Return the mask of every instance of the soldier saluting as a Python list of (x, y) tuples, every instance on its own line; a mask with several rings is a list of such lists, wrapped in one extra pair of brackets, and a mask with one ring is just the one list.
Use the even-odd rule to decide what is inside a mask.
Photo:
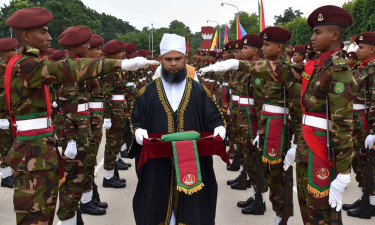
[[(6, 25), (13, 28), (14, 35), (23, 48), (21, 55), (13, 57), (8, 64), (5, 74), (5, 87), (7, 102), (16, 139), (7, 157), (7, 161), (14, 171), (15, 186), (14, 193), (14, 207), (16, 214), (17, 224), (52, 224), (56, 206), (57, 192), (59, 180), (59, 167), (58, 152), (55, 147), (56, 141), (53, 136), (53, 127), (50, 122), (51, 103), (47, 84), (59, 84), (71, 81), (82, 81), (94, 77), (122, 70), (134, 70), (152, 64), (158, 63), (144, 59), (124, 60), (88, 59), (67, 59), (56, 62), (42, 59), (41, 52), (47, 52), (52, 39), (48, 32), (48, 23), (53, 19), (53, 15), (46, 9), (38, 7), (32, 7), (19, 10), (13, 13), (6, 21)], [(75, 220), (70, 222), (75, 225)]]

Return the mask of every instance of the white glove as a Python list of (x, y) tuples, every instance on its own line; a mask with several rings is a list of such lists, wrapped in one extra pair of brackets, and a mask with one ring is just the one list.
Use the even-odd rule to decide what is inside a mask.
[(329, 199), (329, 203), (332, 208), (336, 208), (337, 213), (338, 212), (341, 210), (342, 204), (342, 196), (344, 191), (346, 187), (350, 181), (350, 174), (338, 174), (336, 178), (331, 182), (330, 186)]
[(121, 148), (121, 151), (125, 151), (127, 148), (127, 147), (126, 143), (124, 143)]
[(121, 66), (122, 70), (133, 71), (135, 71), (139, 69), (148, 67), (150, 65), (159, 65), (159, 62), (155, 60), (148, 60), (142, 57), (134, 57), (136, 58), (122, 60)]
[(59, 105), (55, 102), (57, 101), (53, 101), (52, 106), (53, 108), (57, 108), (58, 106)]
[(239, 66), (239, 60), (235, 59), (230, 59), (214, 64), (212, 70), (215, 72), (224, 72), (230, 70), (238, 70)]
[(284, 171), (287, 171), (290, 166), (295, 162), (295, 158), (297, 145), (296, 144), (292, 144), (291, 148), (287, 151), (284, 161), (283, 160), (284, 165), (283, 167)]
[(255, 139), (254, 139), (252, 143), (254, 147), (255, 145), (258, 149), (259, 147), (259, 135), (257, 135)]
[(137, 128), (139, 129), (136, 129), (135, 134), (136, 141), (139, 145), (143, 145), (143, 141), (144, 137), (146, 139), (150, 138), (148, 137), (148, 133), (147, 130), (141, 128)]
[(67, 158), (72, 159), (74, 159), (76, 157), (77, 153), (77, 149), (76, 142), (74, 140), (70, 140), (72, 141), (69, 141), (65, 150), (64, 154)]
[(365, 148), (369, 149), (373, 149), (373, 148), (375, 141), (375, 135), (370, 134), (366, 137), (365, 142)]
[(6, 130), (9, 129), (10, 124), (8, 120), (9, 119), (0, 119), (0, 129)]
[(209, 65), (211, 66), (205, 67), (200, 69), (199, 72), (202, 76), (203, 75), (208, 72), (212, 71), (212, 69), (213, 65)]
[(218, 126), (220, 127), (216, 127), (214, 130), (214, 132), (213, 136), (216, 137), (218, 134), (223, 140), (225, 139), (226, 131), (225, 127), (223, 126)]
[(110, 129), (112, 125), (111, 120), (110, 118), (104, 118), (103, 127), (103, 128), (108, 129)]

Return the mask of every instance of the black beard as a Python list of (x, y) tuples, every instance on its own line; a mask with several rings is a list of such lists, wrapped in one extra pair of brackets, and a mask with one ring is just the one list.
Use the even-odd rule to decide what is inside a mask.
[(173, 73), (172, 73), (164, 69), (163, 65), (161, 68), (161, 74), (163, 78), (166, 82), (171, 84), (175, 83), (179, 83), (186, 79), (187, 74), (187, 70), (185, 65), (184, 69), (177, 71), (179, 72)]

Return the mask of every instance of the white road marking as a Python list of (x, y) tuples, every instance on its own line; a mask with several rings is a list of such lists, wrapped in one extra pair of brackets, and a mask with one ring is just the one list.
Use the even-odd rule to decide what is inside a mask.
[(95, 167), (94, 175), (96, 178), (99, 171), (102, 167), (104, 163), (104, 159), (103, 157), (99, 164)]
[(296, 194), (297, 192), (297, 187), (295, 186), (293, 186), (293, 190)]

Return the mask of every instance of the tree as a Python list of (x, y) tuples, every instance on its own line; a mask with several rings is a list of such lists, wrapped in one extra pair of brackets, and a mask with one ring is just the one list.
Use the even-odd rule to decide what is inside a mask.
[(308, 26), (306, 18), (303, 18), (299, 17), (297, 18), (296, 18), (292, 21), (287, 23), (282, 26), (283, 27), (291, 32), (292, 34), (291, 40), (289, 42), (290, 44), (295, 45), (300, 44), (298, 45), (303, 45), (308, 42), (310, 42), (310, 40), (312, 33), (312, 29)]
[[(246, 12), (240, 12), (240, 22), (243, 27), (248, 34), (251, 33), (258, 33), (258, 16), (254, 13), (250, 14)], [(233, 20), (230, 21), (230, 26), (228, 32), (228, 39), (231, 40), (236, 40), (236, 15)], [(225, 28), (226, 27), (224, 27), (223, 32)]]
[(348, 26), (347, 31), (345, 37), (346, 41), (352, 35), (357, 35), (363, 32), (368, 31), (374, 31), (375, 29), (375, 0), (353, 0), (343, 5), (343, 8), (349, 11), (351, 14), (353, 18), (353, 23), (349, 28)]
[(136, 44), (138, 48), (138, 50), (142, 50), (149, 49), (149, 34), (144, 32), (135, 31), (131, 31), (124, 34), (118, 34), (117, 38), (126, 42), (132, 42)]
[(292, 21), (297, 18), (302, 16), (303, 14), (304, 13), (299, 10), (295, 10), (293, 11), (292, 7), (288, 7), (288, 8), (284, 10), (284, 14), (282, 15), (274, 16), (275, 21), (274, 25), (277, 26), (279, 26), (287, 23)]

